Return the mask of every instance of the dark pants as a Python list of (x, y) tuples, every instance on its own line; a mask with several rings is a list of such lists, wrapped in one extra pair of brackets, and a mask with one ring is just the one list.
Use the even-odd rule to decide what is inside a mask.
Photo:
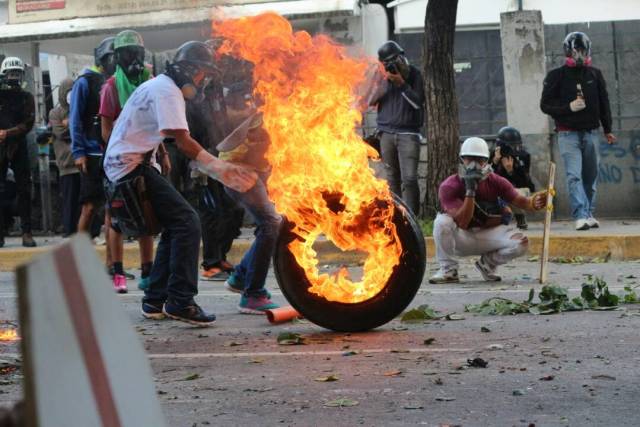
[(273, 203), (268, 198), (266, 187), (266, 177), (262, 176), (255, 186), (246, 192), (242, 193), (226, 188), (227, 193), (253, 216), (256, 224), (255, 239), (250, 249), (243, 257), (240, 263), (236, 266), (235, 273), (239, 279), (243, 281), (245, 285), (244, 292), (245, 296), (255, 296), (266, 295), (265, 284), (266, 278), (274, 251), (282, 218), (275, 210)]
[(203, 253), (203, 268), (208, 269), (219, 265), (221, 261), (226, 261), (226, 256), (232, 246), (234, 239), (239, 236), (244, 214), (244, 210), (235, 203), (226, 193), (222, 184), (215, 180), (207, 179), (207, 187), (201, 186), (200, 193), (208, 191), (215, 205), (214, 207), (203, 202), (202, 193), (198, 202), (198, 208), (202, 229)]
[(74, 173), (62, 176), (61, 176), (59, 180), (61, 196), (62, 196), (62, 217), (63, 233), (66, 235), (74, 234), (77, 230), (77, 226), (80, 214), (81, 206), (79, 201), (81, 177), (79, 173)]
[[(0, 186), (4, 186), (8, 168), (12, 169), (14, 173), (18, 203), (18, 213), (21, 219), (21, 228), (23, 233), (31, 233), (31, 188), (32, 184), (27, 145), (23, 142), (18, 144), (14, 153), (11, 159), (4, 158), (0, 163)], [(5, 209), (0, 209), (0, 235), (4, 235), (6, 227), (5, 224), (9, 222), (10, 218), (5, 218)]]
[(386, 175), (391, 191), (400, 196), (415, 214), (419, 214), (420, 197), (417, 174), (418, 165), (420, 153), (420, 139), (418, 135), (412, 134), (400, 134), (383, 132), (380, 139), (381, 151), (381, 156), (384, 166)]
[[(154, 212), (163, 229), (150, 276), (150, 284), (142, 301), (161, 302), (168, 301), (179, 306), (185, 306), (193, 303), (193, 299), (198, 291), (197, 285), (199, 248), (201, 233), (200, 221), (196, 212), (179, 192), (163, 177), (153, 168), (146, 166), (139, 166), (133, 174), (143, 173), (145, 179), (146, 187), (151, 203)], [(124, 178), (131, 178), (131, 174)]]
[(190, 184), (190, 171), (188, 166), (189, 160), (184, 154), (180, 152), (174, 143), (167, 143), (165, 146), (168, 153), (171, 164), (171, 170), (169, 174), (169, 180), (173, 185), (181, 194), (186, 195), (187, 192), (191, 191), (193, 187)]

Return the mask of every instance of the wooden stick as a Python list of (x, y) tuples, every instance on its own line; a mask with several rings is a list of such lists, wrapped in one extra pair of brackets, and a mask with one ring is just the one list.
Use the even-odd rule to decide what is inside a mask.
[(546, 282), (548, 274), (548, 256), (549, 252), (550, 230), (553, 207), (553, 199), (555, 175), (556, 166), (554, 162), (550, 162), (548, 179), (547, 196), (547, 200), (543, 234), (543, 238), (542, 253), (540, 258), (541, 264), (539, 283), (543, 284)]

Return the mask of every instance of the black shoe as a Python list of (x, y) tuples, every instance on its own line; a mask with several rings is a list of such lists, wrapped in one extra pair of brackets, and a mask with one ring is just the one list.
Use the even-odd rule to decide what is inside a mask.
[(515, 217), (517, 225), (517, 229), (518, 228), (522, 230), (527, 230), (528, 228), (528, 226), (525, 215), (523, 214), (516, 214)]
[(194, 303), (183, 307), (167, 302), (163, 305), (163, 313), (172, 319), (181, 321), (203, 327), (210, 326), (216, 320), (216, 316), (213, 314), (208, 314), (203, 311), (201, 307)]
[(31, 233), (24, 233), (22, 237), (22, 245), (25, 247), (36, 247), (37, 245)]
[(164, 302), (155, 302), (149, 301), (142, 303), (141, 312), (144, 317), (148, 319), (157, 320), (161, 320), (166, 317), (163, 312), (163, 308)]

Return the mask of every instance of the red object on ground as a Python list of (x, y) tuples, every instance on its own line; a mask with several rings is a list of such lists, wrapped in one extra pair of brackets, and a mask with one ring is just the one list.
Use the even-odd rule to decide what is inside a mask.
[(300, 318), (302, 317), (299, 312), (290, 306), (286, 306), (271, 310), (267, 310), (266, 313), (268, 319), (270, 323), (274, 324), (286, 322), (296, 318)]

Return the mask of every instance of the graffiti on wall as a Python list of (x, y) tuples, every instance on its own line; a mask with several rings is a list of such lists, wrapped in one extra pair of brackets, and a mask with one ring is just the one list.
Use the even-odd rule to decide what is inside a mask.
[(600, 159), (598, 179), (598, 183), (605, 184), (618, 184), (624, 181), (625, 177), (632, 183), (636, 184), (640, 183), (640, 132), (633, 131), (630, 135), (629, 139), (620, 140), (617, 144), (610, 145), (605, 142), (601, 142), (599, 150), (600, 154)]

